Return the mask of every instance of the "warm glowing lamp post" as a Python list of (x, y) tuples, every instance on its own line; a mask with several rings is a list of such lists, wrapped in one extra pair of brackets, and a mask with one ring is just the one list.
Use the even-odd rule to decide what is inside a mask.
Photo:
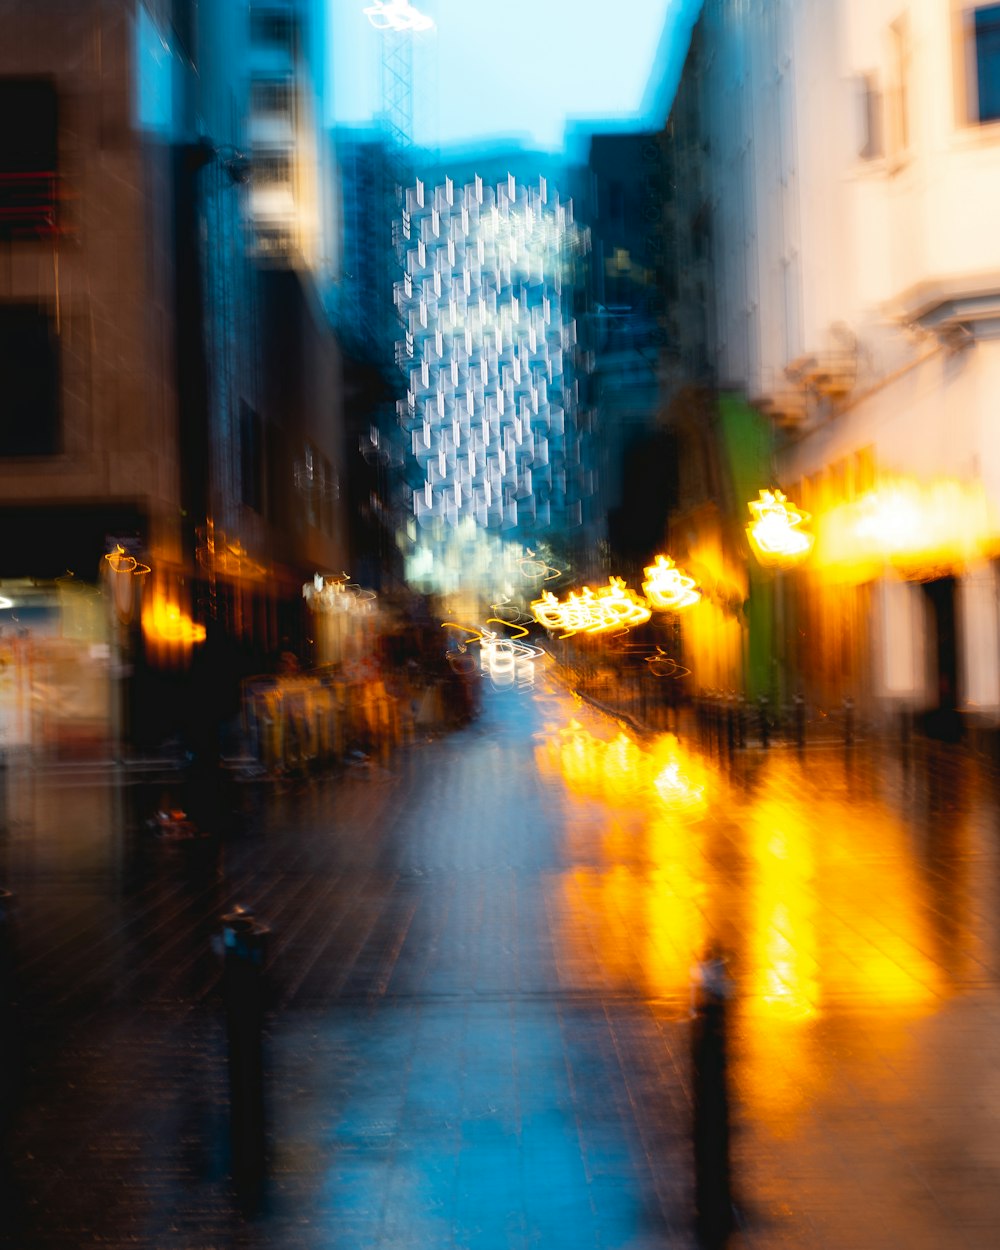
[[(646, 578), (642, 587), (647, 601), (654, 610), (669, 614), (670, 628), (672, 635), (671, 649), (678, 655), (680, 639), (679, 613), (695, 605), (701, 598), (701, 592), (696, 589), (695, 580), (681, 571), (670, 557), (658, 554), (652, 565), (645, 567)], [(645, 714), (645, 684), (642, 688), (643, 710)], [(671, 693), (671, 707), (674, 708), (672, 686), (667, 686)]]
[[(774, 674), (773, 687), (778, 700), (782, 697), (786, 667), (784, 571), (800, 566), (807, 559), (814, 545), (814, 536), (802, 527), (810, 518), (810, 514), (800, 510), (779, 490), (761, 489), (757, 500), (747, 503), (752, 519), (745, 528), (750, 546), (761, 566), (775, 570), (775, 578), (772, 584), (774, 620), (774, 628), (781, 654), (771, 659), (780, 669)], [(767, 742), (767, 706), (761, 706), (761, 729), (763, 743)]]

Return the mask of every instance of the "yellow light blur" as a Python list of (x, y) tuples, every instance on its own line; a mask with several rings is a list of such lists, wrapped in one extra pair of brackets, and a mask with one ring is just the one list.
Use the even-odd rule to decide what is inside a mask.
[(933, 576), (943, 569), (959, 570), (967, 563), (995, 555), (1000, 547), (1000, 526), (981, 482), (966, 483), (944, 478), (925, 484), (911, 479), (889, 478), (858, 499), (835, 506), (817, 520), (816, 567), (831, 576), (850, 583), (860, 583), (880, 576), (887, 565), (907, 577)]
[(205, 641), (206, 631), (204, 626), (193, 621), (187, 613), (183, 612), (177, 602), (157, 594), (143, 610), (142, 624), (145, 635), (151, 642), (187, 648)]
[(645, 568), (647, 580), (643, 582), (643, 592), (652, 608), (663, 611), (677, 611), (695, 604), (700, 599), (700, 592), (696, 590), (694, 579), (682, 573), (671, 558), (661, 554), (656, 556), (654, 564)]
[(196, 551), (197, 562), (212, 575), (241, 580), (262, 580), (268, 575), (264, 565), (252, 559), (238, 539), (229, 536), (210, 519), (204, 527), (200, 527), (197, 532), (201, 542)]
[(801, 511), (788, 501), (782, 491), (760, 490), (758, 500), (749, 502), (748, 507), (753, 519), (746, 529), (751, 546), (761, 564), (772, 567), (791, 567), (801, 563), (809, 554), (815, 537), (799, 527), (809, 519), (809, 514)]
[(569, 637), (577, 633), (597, 634), (630, 628), (644, 623), (650, 619), (652, 612), (644, 599), (626, 586), (622, 578), (610, 577), (608, 585), (595, 591), (586, 585), (580, 592), (571, 591), (563, 602), (550, 592), (543, 592), (542, 597), (530, 604), (535, 619), (547, 629), (563, 631), (561, 637)]

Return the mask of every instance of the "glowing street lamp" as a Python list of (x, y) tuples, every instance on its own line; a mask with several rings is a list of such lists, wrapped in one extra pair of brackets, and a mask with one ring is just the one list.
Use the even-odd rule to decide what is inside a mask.
[(694, 579), (682, 573), (671, 558), (657, 554), (654, 564), (645, 568), (647, 580), (643, 582), (643, 592), (652, 608), (662, 611), (676, 611), (693, 605), (701, 598), (700, 592), (696, 590)]
[(434, 20), (418, 10), (406, 0), (375, 0), (374, 4), (363, 10), (371, 25), (379, 30), (391, 30), (397, 32), (426, 30), (434, 26)]
[(570, 592), (565, 601), (560, 601), (550, 592), (543, 592), (542, 597), (531, 604), (531, 610), (536, 620), (548, 629), (561, 629), (565, 638), (579, 632), (591, 634), (605, 633), (615, 629), (624, 630), (647, 622), (651, 616), (651, 609), (643, 598), (627, 587), (622, 579), (611, 577), (608, 585), (595, 591), (585, 586), (580, 593)]
[(800, 563), (810, 554), (814, 541), (813, 535), (799, 528), (805, 522), (809, 520), (810, 514), (801, 511), (791, 504), (780, 490), (760, 490), (759, 499), (748, 503), (749, 511), (754, 519), (746, 528), (750, 543), (760, 563), (764, 565), (781, 568), (792, 567)]

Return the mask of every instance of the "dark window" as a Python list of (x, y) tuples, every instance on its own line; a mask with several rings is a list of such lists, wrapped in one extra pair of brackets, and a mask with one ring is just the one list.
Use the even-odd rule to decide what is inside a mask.
[(255, 151), (252, 159), (253, 179), (256, 184), (290, 183), (291, 179), (291, 163), (290, 156), (284, 152)]
[(0, 456), (52, 455), (59, 451), (59, 376), (57, 342), (48, 310), (32, 305), (0, 305)]
[(251, 40), (256, 44), (291, 48), (294, 35), (294, 23), (292, 15), (286, 12), (260, 10), (256, 9), (251, 12)]
[(57, 99), (54, 83), (49, 79), (9, 78), (0, 80), (0, 238), (30, 236), (51, 231), (55, 224), (55, 183), (57, 164)]
[(975, 12), (974, 30), (975, 34), (978, 113), (978, 120), (984, 122), (1000, 120), (1000, 3), (979, 8)]
[(254, 113), (280, 114), (285, 115), (291, 112), (293, 100), (293, 82), (288, 77), (278, 79), (258, 79), (253, 82), (251, 92), (251, 106)]
[(260, 513), (263, 513), (263, 477), (262, 450), (263, 434), (260, 414), (247, 404), (241, 401), (240, 416), (240, 443), (242, 500), (245, 505)]
[(859, 156), (867, 161), (883, 156), (882, 133), (882, 103), (877, 79), (874, 74), (869, 73), (862, 76), (859, 81), (860, 131)]

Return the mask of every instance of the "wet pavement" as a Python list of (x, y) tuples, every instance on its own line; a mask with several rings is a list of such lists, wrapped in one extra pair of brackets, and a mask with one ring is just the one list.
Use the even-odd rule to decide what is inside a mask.
[[(616, 1248), (693, 1247), (691, 969), (710, 940), (731, 952), (730, 1060), (735, 1247), (910, 1248), (994, 1247), (1000, 1222), (999, 786), (987, 764), (955, 748), (916, 745), (909, 765), (874, 745), (706, 754), (687, 737), (636, 736), (540, 675), (536, 690), (492, 692), (470, 728), (404, 750), (388, 768), (363, 763), (330, 777), (271, 786), (234, 784), (218, 836), (199, 843), (158, 838), (144, 823), (163, 797), (158, 786), (121, 786), (77, 768), (9, 771), (0, 878), (16, 899), (17, 1007), (11, 1027), (19, 1073), (2, 1178), (5, 1245), (20, 1247), (225, 1247)], [(271, 927), (265, 1038), (268, 1179), (259, 1211), (247, 1211), (229, 1181), (228, 1086), (218, 918), (241, 903)]]

